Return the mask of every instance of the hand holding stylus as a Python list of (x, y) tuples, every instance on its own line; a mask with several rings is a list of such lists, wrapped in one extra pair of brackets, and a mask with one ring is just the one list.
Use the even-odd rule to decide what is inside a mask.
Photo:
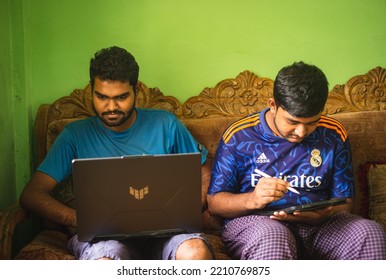
[[(263, 177), (268, 178), (272, 177), (271, 176), (258, 169), (255, 169), (254, 171)], [(287, 187), (288, 189), (289, 190), (297, 194), (301, 194), (294, 188), (289, 186)]]

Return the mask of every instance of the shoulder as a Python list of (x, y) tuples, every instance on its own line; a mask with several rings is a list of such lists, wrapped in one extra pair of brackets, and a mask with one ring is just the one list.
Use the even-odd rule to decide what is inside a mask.
[(136, 109), (139, 114), (148, 115), (157, 115), (172, 116), (177, 117), (174, 114), (168, 111), (160, 109), (148, 108), (136, 108)]
[(227, 128), (223, 134), (222, 138), (225, 143), (230, 139), (236, 134), (241, 131), (249, 128), (254, 127), (260, 123), (260, 114), (261, 113), (257, 112), (240, 119), (234, 122)]
[(346, 141), (348, 136), (347, 133), (347, 132), (342, 123), (335, 119), (328, 116), (321, 116), (321, 118), (318, 124), (318, 127), (324, 128), (329, 130), (333, 132), (334, 133), (338, 134), (342, 141), (344, 142)]
[(93, 117), (88, 117), (83, 119), (77, 120), (67, 124), (65, 127), (66, 128), (70, 130), (77, 130), (84, 129), (88, 127), (95, 126), (97, 122), (97, 117), (95, 116), (91, 116)]
[(154, 122), (155, 121), (179, 121), (179, 119), (172, 113), (168, 111), (160, 109), (146, 108), (136, 108), (137, 112), (141, 119), (148, 119)]

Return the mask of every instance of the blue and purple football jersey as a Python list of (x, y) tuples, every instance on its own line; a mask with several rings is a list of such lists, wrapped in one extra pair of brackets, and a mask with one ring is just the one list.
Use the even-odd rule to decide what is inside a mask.
[(326, 116), (322, 116), (315, 130), (300, 143), (292, 143), (281, 137), (275, 136), (267, 124), (265, 118), (266, 110), (250, 115), (235, 122), (224, 132), (217, 149), (213, 167), (211, 181), (208, 193), (213, 195), (219, 192), (244, 193), (252, 191), (261, 177), (254, 169), (258, 169), (273, 177), (277, 177), (287, 181), (301, 193), (287, 192), (281, 200), (268, 204), (263, 210), (274, 210), (286, 207), (314, 202), (332, 198), (347, 198), (353, 196), (354, 184), (350, 146), (346, 131), (340, 122)]

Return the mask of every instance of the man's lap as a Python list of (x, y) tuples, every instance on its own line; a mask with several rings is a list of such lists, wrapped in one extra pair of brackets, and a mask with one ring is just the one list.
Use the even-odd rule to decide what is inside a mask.
[[(345, 212), (340, 212), (331, 217), (328, 221), (318, 226), (312, 226), (303, 224), (282, 222), (272, 220), (268, 217), (255, 215), (236, 218), (226, 224), (223, 230), (223, 240), (225, 245), (230, 249), (236, 252), (240, 252), (246, 244), (253, 243), (273, 248), (279, 237), (285, 242), (281, 242), (281, 248), (289, 247), (295, 239), (298, 243), (297, 246), (308, 252), (312, 252), (321, 258), (335, 259), (362, 259), (383, 257), (384, 253), (384, 232), (379, 224), (356, 215)], [(366, 243), (363, 238), (369, 238), (367, 243), (378, 242), (380, 248), (365, 247), (361, 248), (361, 242)], [(357, 248), (353, 252), (352, 240), (354, 237), (358, 242)], [(330, 254), (335, 250), (337, 253)]]
[(121, 259), (175, 259), (178, 247), (184, 242), (191, 239), (196, 238), (204, 240), (211, 250), (211, 246), (201, 233), (192, 233), (190, 234), (180, 234), (170, 237), (160, 237), (128, 239), (123, 241), (110, 240), (106, 240), (93, 243), (87, 242), (81, 242), (77, 240), (77, 235), (75, 235), (69, 240), (68, 245), (69, 250), (73, 253), (76, 259), (89, 260), (93, 260), (102, 258)]

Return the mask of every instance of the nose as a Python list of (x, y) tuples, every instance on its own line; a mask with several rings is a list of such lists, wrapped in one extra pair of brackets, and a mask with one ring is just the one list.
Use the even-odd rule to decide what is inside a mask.
[(116, 100), (114, 99), (108, 99), (107, 108), (109, 111), (113, 111), (117, 109), (118, 109), (118, 104)]
[(295, 130), (295, 134), (300, 138), (302, 138), (306, 136), (307, 134), (307, 129), (305, 125), (301, 124), (297, 125), (297, 126)]

